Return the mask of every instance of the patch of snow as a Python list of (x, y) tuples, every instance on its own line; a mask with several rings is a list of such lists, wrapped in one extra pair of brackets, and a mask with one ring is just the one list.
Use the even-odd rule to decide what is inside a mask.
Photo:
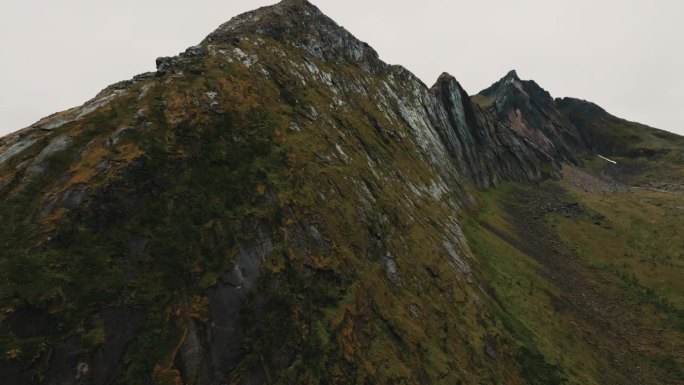
[(617, 162), (601, 155), (597, 155), (602, 159), (605, 160), (613, 164), (617, 164)]

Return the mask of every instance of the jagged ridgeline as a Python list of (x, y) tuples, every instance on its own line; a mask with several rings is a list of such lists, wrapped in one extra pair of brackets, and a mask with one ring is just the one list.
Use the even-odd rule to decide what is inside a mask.
[[(613, 117), (594, 104), (574, 99), (554, 99), (533, 81), (523, 81), (513, 72), (472, 98), (451, 75), (443, 74), (431, 89), (403, 67), (384, 64), (375, 51), (304, 0), (287, 0), (236, 17), (178, 56), (157, 59), (157, 70), (110, 86), (82, 106), (57, 113), (0, 140), (0, 374), (3, 384), (638, 384), (675, 384), (682, 380), (682, 261), (684, 250), (677, 225), (682, 222), (683, 138)], [(619, 161), (617, 166), (597, 158), (597, 154)], [(610, 242), (610, 256), (601, 246)]]

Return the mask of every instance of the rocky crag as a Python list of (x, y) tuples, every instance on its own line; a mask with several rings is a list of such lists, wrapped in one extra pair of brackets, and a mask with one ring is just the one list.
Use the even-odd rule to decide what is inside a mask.
[[(600, 221), (598, 214), (580, 210), (574, 203), (556, 202), (540, 213), (513, 204), (494, 210), (498, 193), (515, 200), (526, 189), (560, 182), (565, 167), (588, 181), (595, 174), (621, 185), (681, 186), (684, 140), (673, 134), (617, 119), (591, 103), (569, 98), (555, 100), (534, 81), (522, 81), (514, 71), (473, 98), (446, 72), (429, 88), (405, 68), (383, 63), (373, 49), (353, 36), (305, 0), (287, 0), (235, 17), (179, 56), (157, 58), (157, 70), (110, 86), (82, 106), (47, 117), (31, 126), (0, 139), (0, 276), (0, 373), (7, 384), (173, 384), (352, 383), (459, 384), (674, 383), (680, 379), (682, 358), (667, 343), (648, 348), (643, 370), (627, 369), (643, 344), (611, 345), (608, 353), (593, 340), (580, 335), (565, 359), (558, 352), (564, 348), (549, 342), (555, 335), (519, 314), (515, 298), (506, 301), (491, 256), (507, 256), (512, 267), (521, 262), (520, 251), (557, 275), (562, 269), (537, 254), (580, 255), (578, 251), (548, 247), (537, 250), (516, 238), (519, 221), (502, 230), (512, 214), (540, 224), (546, 214)], [(550, 278), (540, 287), (524, 287), (530, 298), (539, 293), (583, 333), (597, 332), (595, 313), (581, 312), (575, 296), (561, 293), (581, 279), (556, 282)], [(680, 303), (662, 299), (675, 319), (667, 326), (676, 340), (681, 337)], [(594, 161), (596, 153), (619, 160), (619, 167), (609, 169)], [(518, 246), (515, 252), (487, 248), (503, 240)]]

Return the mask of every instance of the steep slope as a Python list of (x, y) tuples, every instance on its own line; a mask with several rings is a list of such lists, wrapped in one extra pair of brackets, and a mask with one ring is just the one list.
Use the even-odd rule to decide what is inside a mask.
[[(529, 186), (559, 175), (563, 161), (577, 161), (586, 151), (574, 124), (538, 86), (523, 82), (521, 100), (506, 105), (510, 90), (490, 94), (501, 106), (473, 102), (454, 78), (444, 73), (431, 89), (404, 68), (383, 63), (372, 48), (357, 39), (304, 0), (289, 0), (236, 17), (179, 56), (156, 59), (158, 70), (108, 87), (85, 105), (56, 114), (0, 140), (0, 330), (0, 370), (5, 384), (72, 384), (449, 383), (625, 383), (676, 378), (659, 370), (624, 374), (590, 339), (571, 340), (573, 351), (564, 358), (552, 341), (560, 333), (520, 314), (525, 305), (505, 298), (497, 285), (507, 285), (490, 262), (496, 257), (517, 266), (529, 257), (524, 251), (488, 251), (493, 232), (481, 234), (477, 210), (490, 208), (488, 195), (510, 190), (511, 182)], [(566, 295), (550, 280), (534, 277), (534, 269), (524, 271), (544, 288), (529, 294), (541, 308)], [(575, 319), (572, 310), (554, 315), (564, 326)], [(680, 357), (663, 356), (666, 363), (681, 363)], [(598, 330), (590, 323), (580, 331)]]
[(491, 187), (505, 180), (532, 181), (555, 174), (559, 163), (544, 151), (539, 149), (525, 136), (517, 132), (506, 122), (500, 121), (492, 114), (474, 103), (456, 80), (450, 75), (444, 72), (430, 90), (438, 99), (448, 115), (448, 124), (436, 126), (448, 151), (455, 159), (459, 168), (465, 172), (470, 180), (480, 187)]
[(500, 80), (478, 94), (475, 100), (485, 106), (489, 106), (501, 121), (508, 122), (513, 129), (529, 139), (540, 149), (556, 158), (572, 162), (576, 159), (576, 155), (585, 149), (585, 144), (579, 132), (573, 125), (558, 109), (551, 95), (533, 81), (522, 81), (514, 70)]

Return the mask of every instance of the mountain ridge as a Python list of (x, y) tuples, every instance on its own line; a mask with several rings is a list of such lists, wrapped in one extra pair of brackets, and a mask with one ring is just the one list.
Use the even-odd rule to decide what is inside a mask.
[[(404, 67), (382, 63), (376, 52), (304, 0), (287, 0), (234, 18), (178, 56), (157, 58), (157, 70), (110, 86), (82, 106), (58, 113), (0, 139), (0, 279), (0, 373), (11, 384), (94, 384), (427, 383), (676, 383), (681, 359), (670, 342), (678, 339), (678, 296), (648, 287), (655, 278), (624, 267), (643, 262), (627, 260), (617, 272), (631, 298), (614, 294), (616, 287), (596, 284), (617, 279), (583, 266), (584, 249), (571, 244), (593, 245), (595, 233), (613, 242), (616, 257), (642, 256), (656, 249), (659, 269), (677, 271), (678, 250), (655, 247), (658, 232), (638, 233), (600, 201), (608, 198), (644, 222), (643, 214), (671, 210), (671, 222), (649, 223), (669, 235), (679, 219), (677, 187), (684, 168), (682, 139), (620, 120), (591, 105), (574, 99), (554, 99), (534, 81), (522, 81), (514, 71), (471, 98), (454, 77), (444, 72), (430, 88)], [(629, 318), (606, 308), (617, 300), (628, 310), (639, 305), (662, 314), (658, 321)], [(648, 338), (634, 342), (617, 338), (644, 329)], [(560, 278), (564, 259), (577, 277)], [(645, 247), (617, 240), (634, 233)], [(596, 157), (597, 153), (617, 159), (616, 168)], [(589, 299), (568, 290), (579, 284)], [(613, 262), (591, 262), (612, 272)], [(665, 199), (650, 187), (671, 192)]]

